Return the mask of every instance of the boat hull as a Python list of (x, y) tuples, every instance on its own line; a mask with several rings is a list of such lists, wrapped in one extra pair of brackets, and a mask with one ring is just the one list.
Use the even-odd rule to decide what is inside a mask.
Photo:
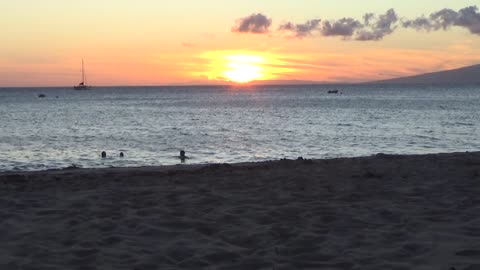
[(75, 91), (76, 90), (90, 90), (91, 88), (90, 86), (80, 85), (79, 86), (75, 86), (73, 87)]

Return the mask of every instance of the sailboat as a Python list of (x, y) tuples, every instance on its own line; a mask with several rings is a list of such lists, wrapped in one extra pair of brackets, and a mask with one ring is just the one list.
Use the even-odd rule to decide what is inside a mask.
[(82, 80), (78, 85), (74, 86), (74, 89), (77, 90), (87, 90), (91, 89), (91, 86), (87, 85), (86, 74), (85, 76), (84, 66), (84, 62), (82, 58)]

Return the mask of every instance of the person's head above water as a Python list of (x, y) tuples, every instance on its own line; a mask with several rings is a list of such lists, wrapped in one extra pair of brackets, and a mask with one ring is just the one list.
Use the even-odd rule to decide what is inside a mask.
[(186, 158), (186, 154), (184, 150), (181, 150), (180, 153), (180, 158)]
[(122, 152), (121, 151), (119, 155), (121, 156), (119, 157), (124, 157), (124, 153)]
[(102, 151), (101, 156), (102, 158), (106, 158), (106, 156), (107, 156), (105, 151)]

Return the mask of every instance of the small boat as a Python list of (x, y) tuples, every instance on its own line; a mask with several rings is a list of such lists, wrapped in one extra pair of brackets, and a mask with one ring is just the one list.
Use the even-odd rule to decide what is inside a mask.
[(339, 91), (336, 89), (332, 90), (330, 90), (329, 89), (328, 94), (338, 94)]
[(82, 58), (82, 81), (77, 85), (73, 87), (75, 91), (76, 90), (87, 90), (91, 89), (91, 86), (87, 85), (86, 75), (84, 69), (84, 62)]

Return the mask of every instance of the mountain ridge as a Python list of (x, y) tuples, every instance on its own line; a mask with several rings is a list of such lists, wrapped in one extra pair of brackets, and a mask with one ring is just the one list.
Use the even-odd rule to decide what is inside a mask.
[(423, 84), (446, 83), (462, 84), (473, 83), (480, 83), (480, 64), (473, 65), (454, 69), (435, 72), (426, 73), (410, 76), (389, 79), (383, 80), (371, 81), (365, 83), (367, 84)]

